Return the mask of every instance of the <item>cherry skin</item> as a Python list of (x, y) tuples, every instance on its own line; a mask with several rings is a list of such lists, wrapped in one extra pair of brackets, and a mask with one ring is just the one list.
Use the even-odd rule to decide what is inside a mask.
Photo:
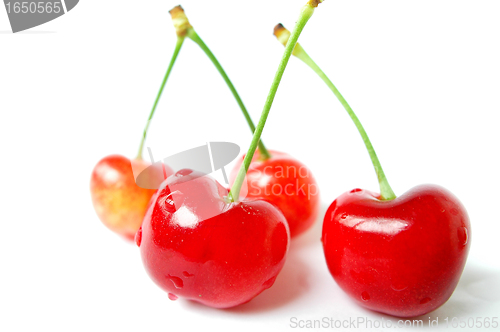
[[(131, 160), (121, 155), (111, 155), (100, 160), (94, 168), (91, 176), (90, 189), (93, 205), (98, 216), (104, 225), (116, 233), (132, 240), (140, 226), (144, 217), (149, 202), (156, 190), (144, 189), (136, 185), (134, 177), (133, 170), (139, 171), (150, 165), (142, 160), (135, 159)], [(167, 166), (165, 168), (168, 175), (174, 172)]]
[(215, 308), (229, 308), (248, 302), (264, 290), (272, 286), (285, 261), (290, 239), (288, 226), (282, 213), (270, 203), (261, 200), (227, 203), (224, 197), (228, 196), (228, 191), (212, 178), (184, 168), (165, 180), (154, 197), (145, 217), (141, 228), (136, 235), (136, 242), (139, 246), (143, 263), (148, 274), (157, 285), (168, 293), (170, 299), (183, 298), (196, 301)]
[[(260, 150), (257, 150), (253, 158), (247, 173), (247, 193), (246, 198), (251, 199), (263, 199), (273, 204), (282, 211), (289, 225), (291, 237), (296, 236), (304, 232), (312, 226), (318, 215), (319, 211), (320, 199), (318, 186), (310, 170), (303, 164), (286, 153), (275, 151), (270, 151), (271, 157), (265, 160), (261, 160)], [(230, 175), (230, 182), (233, 183), (243, 162), (244, 156), (238, 160)]]
[(330, 206), (325, 216), (322, 237), (324, 253), (328, 267), (337, 284), (352, 298), (359, 304), (372, 310), (400, 317), (411, 317), (425, 314), (438, 308), (449, 299), (457, 285), (465, 264), (470, 246), (471, 229), (467, 212), (455, 196), (442, 187), (431, 185), (422, 185), (414, 188), (398, 198), (388, 201), (381, 201), (378, 194), (360, 189), (355, 189), (340, 196)]

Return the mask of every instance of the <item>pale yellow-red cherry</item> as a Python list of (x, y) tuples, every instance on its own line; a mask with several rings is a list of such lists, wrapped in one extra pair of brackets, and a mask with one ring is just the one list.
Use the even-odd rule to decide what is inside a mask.
[[(156, 190), (152, 189), (145, 189), (138, 186), (135, 181), (134, 172), (137, 174), (145, 168), (149, 166), (149, 163), (136, 159), (131, 160), (121, 155), (110, 155), (99, 161), (93, 170), (90, 183), (90, 188), (93, 205), (98, 216), (104, 225), (116, 233), (133, 241), (135, 234), (141, 225), (151, 197), (155, 194)], [(174, 172), (166, 167), (167, 176)]]

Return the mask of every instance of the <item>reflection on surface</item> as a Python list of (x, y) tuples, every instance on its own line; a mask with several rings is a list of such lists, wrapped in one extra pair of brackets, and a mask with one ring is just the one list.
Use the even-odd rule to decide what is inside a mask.
[(187, 228), (194, 228), (197, 224), (199, 220), (195, 213), (185, 206), (181, 206), (176, 212), (173, 216), (173, 217), (172, 221), (182, 227)]
[(405, 229), (409, 225), (406, 221), (398, 219), (384, 218), (374, 218), (366, 219), (354, 216), (347, 216), (346, 219), (342, 218), (341, 223), (349, 227), (362, 231), (373, 233), (391, 235), (395, 235)]

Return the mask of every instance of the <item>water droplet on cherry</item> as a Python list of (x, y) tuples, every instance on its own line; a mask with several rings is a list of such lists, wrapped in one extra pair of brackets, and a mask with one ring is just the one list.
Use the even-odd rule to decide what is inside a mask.
[(343, 213), (341, 216), (341, 220), (342, 218), (343, 220), (347, 218), (347, 213)]
[(171, 192), (167, 195), (159, 197), (157, 203), (158, 205), (165, 214), (172, 214), (176, 212), (176, 203), (172, 194)]
[(350, 191), (351, 194), (357, 193), (362, 191), (362, 189), (357, 188)]
[(135, 242), (138, 247), (140, 247), (142, 239), (142, 228), (141, 226), (137, 232), (136, 231), (135, 238)]
[(182, 169), (177, 172), (174, 174), (178, 177), (186, 176), (194, 172), (192, 171), (194, 170), (188, 169)]
[(401, 291), (405, 290), (408, 286), (406, 284), (402, 283), (401, 283), (396, 282), (391, 285), (391, 288), (396, 291)]
[(365, 290), (361, 295), (362, 300), (365, 301), (366, 301), (370, 300), (370, 296), (369, 295)]
[(195, 275), (193, 274), (188, 273), (190, 272), (184, 271), (183, 273), (184, 277), (188, 277), (186, 278), (192, 277)]
[(427, 297), (423, 299), (420, 301), (420, 304), (425, 304), (431, 301), (431, 298)]
[(169, 293), (168, 294), (168, 298), (173, 301), (177, 300), (178, 298), (175, 294)]
[(276, 279), (277, 276), (275, 276), (269, 279), (265, 282), (264, 282), (262, 286), (266, 289), (270, 288), (274, 283)]
[(183, 280), (180, 278), (175, 276), (167, 275), (167, 278), (169, 278), (177, 289), (182, 289), (183, 287)]
[(457, 229), (457, 234), (460, 244), (464, 246), (468, 243), (468, 232), (467, 228), (462, 226)]

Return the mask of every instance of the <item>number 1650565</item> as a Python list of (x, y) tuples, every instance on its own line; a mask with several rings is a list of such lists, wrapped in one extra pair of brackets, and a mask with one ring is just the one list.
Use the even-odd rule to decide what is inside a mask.
[(18, 13), (26, 14), (30, 13), (31, 14), (39, 13), (40, 14), (45, 13), (49, 14), (53, 13), (58, 14), (63, 10), (61, 6), (61, 1), (55, 1), (53, 2), (7, 2), (5, 5), (9, 14), (11, 13), (20, 14)]

